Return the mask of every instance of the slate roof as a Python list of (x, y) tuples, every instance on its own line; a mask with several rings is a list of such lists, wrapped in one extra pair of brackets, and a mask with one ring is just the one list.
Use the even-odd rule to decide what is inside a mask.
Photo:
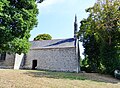
[(70, 47), (74, 47), (75, 40), (73, 39), (75, 38), (69, 38), (67, 39), (60, 39), (46, 40), (35, 41), (31, 41), (30, 40), (31, 46), (32, 44), (31, 49), (36, 49), (49, 48), (59, 48)]

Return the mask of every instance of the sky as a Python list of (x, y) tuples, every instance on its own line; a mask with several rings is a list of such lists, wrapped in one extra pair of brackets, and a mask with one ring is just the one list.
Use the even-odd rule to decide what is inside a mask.
[[(74, 27), (75, 13), (77, 16), (78, 29), (79, 31), (80, 22), (83, 18), (87, 18), (88, 14), (88, 13), (85, 12), (85, 8), (86, 9), (92, 6), (93, 6), (96, 0), (45, 0), (45, 1), (39, 4), (38, 5), (39, 13), (37, 17), (38, 19), (38, 23), (37, 27), (32, 30), (31, 33), (30, 41), (31, 41), (39, 34), (41, 34), (46, 33), (51, 35), (52, 37), (52, 39), (56, 39), (71, 38), (74, 36)], [(83, 52), (83, 49), (80, 51)]]

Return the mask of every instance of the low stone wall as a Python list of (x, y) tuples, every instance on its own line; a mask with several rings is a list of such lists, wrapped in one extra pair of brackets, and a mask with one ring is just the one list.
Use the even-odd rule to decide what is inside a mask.
[(39, 49), (31, 49), (27, 55), (26, 60), (25, 58), (25, 63), (24, 68), (30, 68), (28, 69), (32, 68), (33, 62), (33, 60), (37, 60), (37, 67), (35, 68), (40, 69), (46, 70), (59, 71), (66, 71), (73, 72), (77, 72), (78, 65), (78, 61), (75, 54), (75, 48), (73, 47), (70, 47), (66, 48), (55, 48), (51, 49), (53, 48)]

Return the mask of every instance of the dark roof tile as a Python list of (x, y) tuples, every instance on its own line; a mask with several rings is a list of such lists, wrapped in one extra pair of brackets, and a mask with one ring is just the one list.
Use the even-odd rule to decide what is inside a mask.
[(33, 41), (29, 42), (32, 44), (31, 49), (44, 48), (57, 48), (70, 47), (74, 47), (74, 41), (75, 43), (74, 38), (69, 38), (67, 39), (59, 39), (47, 40)]

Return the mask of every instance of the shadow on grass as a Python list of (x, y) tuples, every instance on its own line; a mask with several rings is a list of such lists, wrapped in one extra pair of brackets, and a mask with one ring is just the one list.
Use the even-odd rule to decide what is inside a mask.
[(49, 78), (60, 79), (64, 79), (77, 80), (87, 80), (99, 82), (110, 83), (116, 84), (120, 81), (119, 80), (115, 80), (113, 82), (113, 80), (99, 79), (95, 79), (92, 77), (85, 75), (87, 74), (81, 73), (76, 73), (64, 72), (60, 72), (48, 71), (34, 70), (29, 70), (24, 74), (26, 74), (33, 77), (39, 77), (43, 78), (41, 77)]
[(80, 76), (80, 75), (76, 73), (62, 72), (48, 71), (34, 70), (29, 70), (24, 74), (26, 74), (33, 77), (42, 77), (51, 78), (60, 79), (64, 79), (77, 80), (84, 80), (87, 78), (83, 76)]

